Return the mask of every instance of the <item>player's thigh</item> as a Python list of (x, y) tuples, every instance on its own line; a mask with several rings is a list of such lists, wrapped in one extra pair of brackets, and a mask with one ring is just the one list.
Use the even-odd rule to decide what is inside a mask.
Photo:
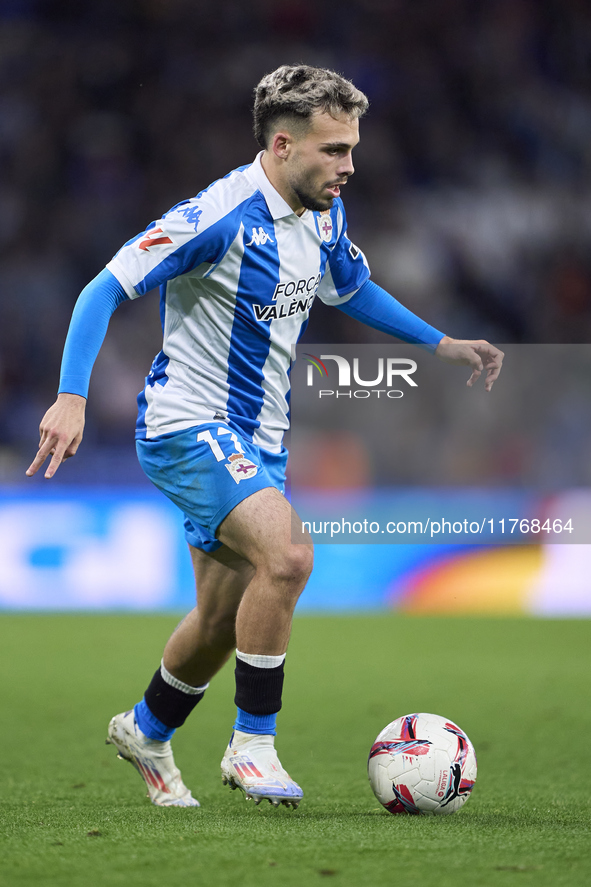
[(218, 530), (218, 538), (222, 543), (247, 560), (257, 568), (265, 567), (277, 574), (309, 574), (312, 568), (313, 548), (310, 537), (292, 506), (276, 488), (268, 487), (253, 494), (236, 505), (221, 524)]
[(212, 553), (219, 547), (218, 528), (230, 512), (242, 501), (258, 491), (271, 487), (284, 490), (287, 451), (283, 449), (278, 453), (265, 452), (222, 423), (206, 423), (202, 425), (149, 440), (137, 441), (138, 458), (143, 469), (151, 481), (182, 510), (185, 518), (185, 535), (188, 543)]

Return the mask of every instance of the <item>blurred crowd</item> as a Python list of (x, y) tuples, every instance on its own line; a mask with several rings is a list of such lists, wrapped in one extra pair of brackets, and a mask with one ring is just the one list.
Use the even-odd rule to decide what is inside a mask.
[[(35, 449), (37, 423), (55, 396), (61, 352), (72, 307), (82, 286), (99, 271), (122, 244), (173, 205), (257, 154), (250, 117), (253, 88), (263, 74), (283, 63), (303, 62), (336, 68), (367, 93), (371, 103), (356, 154), (356, 173), (344, 192), (351, 238), (367, 253), (374, 279), (417, 313), (450, 335), (515, 343), (583, 343), (591, 336), (591, 5), (587, 0), (277, 0), (92, 0), (0, 0), (0, 480), (13, 480)], [(135, 396), (160, 345), (158, 298), (154, 294), (117, 310), (91, 384), (86, 446), (113, 453), (133, 436)], [(309, 342), (379, 342), (385, 339), (337, 311), (317, 304), (306, 335)]]

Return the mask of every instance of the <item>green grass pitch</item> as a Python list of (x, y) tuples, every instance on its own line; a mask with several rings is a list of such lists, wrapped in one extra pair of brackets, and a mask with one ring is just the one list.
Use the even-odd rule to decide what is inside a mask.
[[(517, 619), (417, 618), (383, 614), (357, 617), (298, 617), (294, 625), (277, 746), (284, 764), (302, 786), (306, 795), (298, 811), (253, 805), (220, 784), (219, 765), (234, 715), (232, 666), (226, 667), (186, 726), (175, 737), (176, 758), (185, 779), (203, 806), (199, 809), (160, 809), (148, 804), (140, 777), (104, 743), (107, 722), (114, 713), (132, 707), (158, 664), (161, 648), (176, 620), (170, 616), (3, 615), (0, 621), (1, 704), (0, 883), (6, 887), (102, 887), (108, 885), (304, 886), (311, 885), (462, 885), (587, 885), (591, 883), (591, 721), (589, 692), (591, 621)], [(479, 776), (472, 796), (461, 812), (449, 817), (393, 817), (376, 803), (366, 778), (366, 755), (378, 731), (397, 716), (415, 711), (430, 711), (450, 717), (467, 731), (478, 753)]]

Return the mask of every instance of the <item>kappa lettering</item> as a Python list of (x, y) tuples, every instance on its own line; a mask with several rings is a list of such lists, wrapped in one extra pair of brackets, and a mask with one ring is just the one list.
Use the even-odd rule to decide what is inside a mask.
[(254, 226), (252, 229), (252, 238), (250, 242), (246, 244), (247, 247), (254, 245), (260, 246), (264, 245), (268, 242), (275, 243), (273, 239), (268, 233), (264, 231), (263, 227), (258, 227), (258, 233)]

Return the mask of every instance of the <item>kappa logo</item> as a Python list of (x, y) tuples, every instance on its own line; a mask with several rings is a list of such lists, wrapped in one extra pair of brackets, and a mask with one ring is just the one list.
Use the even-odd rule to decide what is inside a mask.
[(182, 209), (178, 210), (179, 215), (183, 216), (188, 224), (192, 225), (197, 232), (200, 218), (202, 214), (202, 210), (198, 207), (192, 205), (188, 205)]
[(242, 454), (238, 453), (234, 453), (229, 456), (229, 460), (225, 465), (233, 479), (238, 484), (241, 480), (253, 478), (258, 473), (258, 466)]
[(162, 228), (154, 228), (147, 234), (146, 238), (139, 243), (139, 249), (147, 251), (152, 247), (161, 244), (169, 244), (173, 243), (172, 239), (167, 236), (159, 237), (155, 236), (163, 233)]
[(252, 238), (250, 242), (246, 244), (247, 247), (253, 245), (260, 246), (264, 246), (268, 242), (275, 243), (272, 237), (260, 226), (257, 230), (254, 226), (252, 229)]

